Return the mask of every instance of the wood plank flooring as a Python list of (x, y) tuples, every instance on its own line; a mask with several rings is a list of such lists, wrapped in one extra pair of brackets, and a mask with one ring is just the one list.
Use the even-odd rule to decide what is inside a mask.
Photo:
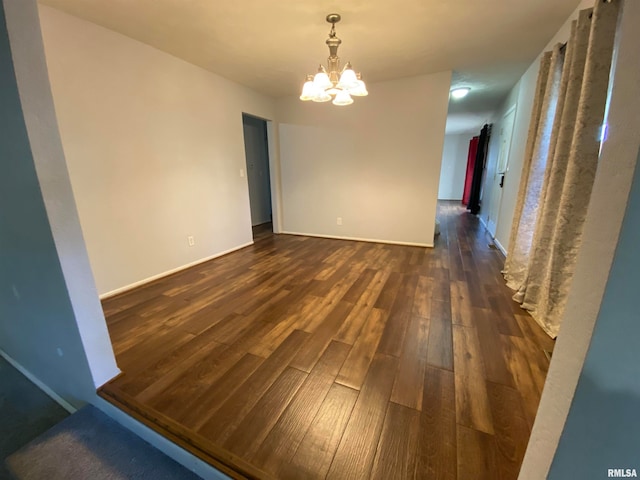
[(100, 394), (179, 444), (237, 478), (328, 479), (516, 479), (538, 405), (548, 364), (543, 350), (552, 350), (554, 344), (514, 301), (499, 272), (504, 260), (476, 219), (454, 202), (439, 203), (441, 230), (434, 249), (272, 234), (266, 229), (258, 229), (254, 245), (103, 301), (103, 306), (121, 375), (101, 388)]

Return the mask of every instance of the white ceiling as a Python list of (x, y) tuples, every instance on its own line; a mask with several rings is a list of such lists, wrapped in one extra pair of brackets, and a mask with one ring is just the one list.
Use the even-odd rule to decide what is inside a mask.
[(450, 106), (449, 133), (475, 128), (486, 119), (578, 4), (579, 0), (397, 0), (280, 0), (276, 1), (246, 0), (40, 0), (40, 2), (116, 31), (271, 96), (298, 95), (305, 74), (314, 72), (319, 63), (325, 63), (328, 52), (325, 42), (330, 26), (324, 19), (328, 13), (336, 12), (342, 15), (342, 21), (336, 25), (337, 36), (343, 41), (338, 53), (343, 61), (351, 60), (356, 71), (361, 71), (366, 82), (374, 82), (447, 70), (454, 70), (454, 84), (465, 84), (474, 88), (463, 101)]

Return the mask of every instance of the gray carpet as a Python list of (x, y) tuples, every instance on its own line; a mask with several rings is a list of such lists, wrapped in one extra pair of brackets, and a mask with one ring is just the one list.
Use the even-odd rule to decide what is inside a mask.
[(5, 480), (11, 477), (4, 464), (4, 459), (46, 431), (69, 415), (66, 411), (23, 375), (0, 356), (0, 479)]
[(155, 480), (174, 479), (195, 479), (200, 478), (129, 431), (94, 407), (89, 405), (67, 418), (8, 458), (7, 464), (17, 480), (93, 479), (151, 479)]

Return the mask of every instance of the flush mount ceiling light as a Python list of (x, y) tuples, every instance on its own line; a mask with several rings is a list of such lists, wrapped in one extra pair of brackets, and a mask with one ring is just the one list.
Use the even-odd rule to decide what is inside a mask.
[(331, 101), (335, 105), (343, 106), (353, 103), (353, 96), (364, 96), (368, 95), (365, 84), (362, 80), (360, 73), (356, 73), (349, 62), (340, 70), (340, 60), (336, 53), (342, 41), (336, 37), (335, 26), (341, 19), (340, 14), (327, 14), (326, 21), (332, 24), (326, 44), (328, 45), (330, 53), (327, 64), (327, 70), (323, 65), (319, 65), (318, 72), (314, 75), (307, 75), (300, 99), (304, 101), (324, 102)]
[(456, 88), (450, 91), (451, 95), (454, 99), (460, 99), (464, 97), (470, 92), (470, 88), (468, 87), (459, 87), (461, 88)]

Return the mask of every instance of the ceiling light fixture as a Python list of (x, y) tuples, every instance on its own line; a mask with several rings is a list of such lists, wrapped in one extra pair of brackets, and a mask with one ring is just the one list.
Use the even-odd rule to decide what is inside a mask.
[(343, 106), (353, 103), (353, 96), (364, 96), (368, 95), (365, 83), (361, 80), (361, 75), (353, 70), (350, 61), (340, 70), (340, 60), (336, 53), (342, 41), (336, 37), (335, 26), (341, 19), (340, 15), (333, 13), (326, 16), (326, 21), (332, 24), (326, 43), (329, 47), (330, 55), (327, 62), (328, 70), (322, 64), (315, 75), (307, 75), (300, 99), (304, 101), (324, 102), (331, 101), (335, 105)]
[(471, 89), (468, 87), (459, 87), (461, 88), (456, 88), (450, 91), (451, 95), (454, 99), (460, 99), (464, 97), (469, 93)]

